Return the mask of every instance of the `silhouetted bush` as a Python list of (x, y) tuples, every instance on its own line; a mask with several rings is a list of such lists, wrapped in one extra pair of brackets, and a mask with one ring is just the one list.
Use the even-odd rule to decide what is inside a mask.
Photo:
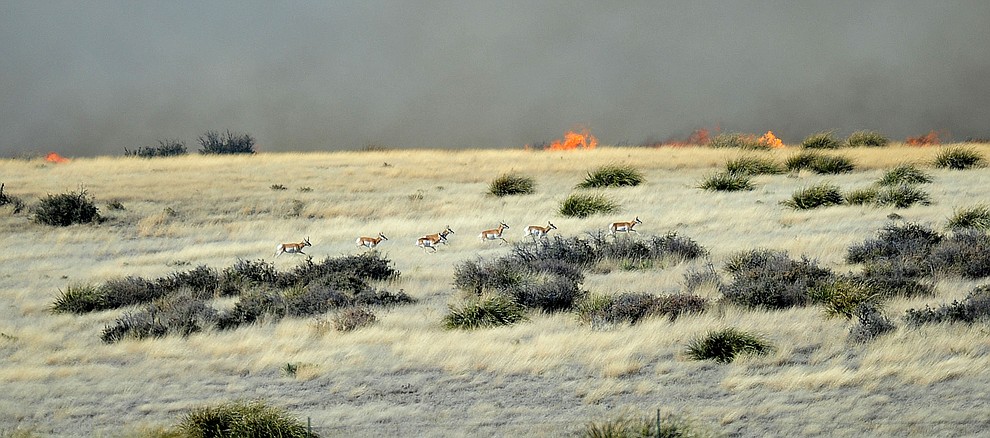
[(726, 166), (726, 171), (731, 174), (760, 175), (769, 175), (780, 174), (784, 172), (784, 168), (778, 163), (772, 159), (768, 158), (754, 157), (741, 157), (727, 161)]
[(745, 306), (772, 309), (779, 309), (805, 305), (811, 302), (811, 291), (826, 282), (831, 280), (834, 274), (828, 269), (818, 267), (816, 263), (804, 257), (799, 261), (790, 259), (785, 252), (770, 250), (751, 250), (733, 255), (727, 263), (725, 268), (731, 275), (732, 281), (722, 287), (721, 291), (725, 297), (731, 301)]
[(929, 174), (919, 169), (917, 166), (909, 164), (902, 164), (885, 172), (883, 176), (876, 183), (882, 186), (896, 186), (904, 184), (918, 184), (931, 183), (933, 179)]
[(772, 148), (768, 145), (761, 142), (755, 135), (738, 133), (728, 133), (715, 136), (709, 143), (709, 147), (716, 148), (736, 148), (750, 150), (768, 150)]
[(726, 172), (718, 172), (705, 176), (697, 187), (701, 189), (711, 191), (728, 191), (753, 190), (754, 187), (751, 181), (751, 177), (747, 174)]
[(176, 429), (182, 436), (218, 438), (251, 437), (310, 438), (319, 435), (309, 432), (306, 424), (290, 416), (285, 410), (269, 406), (260, 401), (235, 401), (197, 408), (185, 416)]
[(959, 322), (969, 324), (977, 322), (990, 320), (990, 285), (981, 285), (972, 290), (963, 301), (957, 301), (934, 308), (927, 306), (923, 309), (911, 309), (906, 312), (905, 319), (908, 325), (916, 327), (925, 324), (955, 323)]
[(720, 363), (731, 363), (739, 354), (753, 354), (762, 355), (772, 352), (774, 348), (771, 343), (760, 336), (748, 333), (732, 328), (728, 328), (719, 331), (709, 332), (706, 336), (692, 340), (688, 345), (686, 352), (688, 357), (694, 360), (713, 360)]
[(802, 142), (801, 147), (807, 149), (838, 149), (842, 144), (835, 138), (833, 132), (829, 131), (827, 132), (822, 132), (813, 134), (805, 138)]
[(451, 307), (448, 314), (443, 318), (443, 326), (449, 329), (473, 329), (509, 325), (526, 320), (525, 308), (507, 297), (497, 295), (482, 298), (476, 302), (469, 303), (461, 307)]
[(563, 216), (583, 218), (593, 215), (611, 213), (618, 210), (618, 205), (616, 202), (602, 194), (590, 194), (576, 193), (571, 195), (562, 202), (559, 212)]
[(879, 133), (871, 131), (858, 131), (851, 134), (846, 140), (846, 145), (849, 147), (886, 147), (889, 143), (889, 138)]
[(641, 173), (630, 165), (617, 165), (613, 164), (603, 166), (597, 169), (593, 172), (589, 172), (588, 175), (582, 183), (578, 184), (578, 188), (596, 188), (611, 187), (636, 186), (642, 183), (644, 179)]
[(795, 192), (790, 200), (780, 202), (784, 205), (796, 209), (811, 209), (836, 205), (840, 205), (844, 202), (844, 198), (838, 186), (828, 183), (822, 183), (817, 185), (805, 188)]
[(858, 324), (853, 326), (850, 331), (850, 337), (853, 341), (860, 342), (867, 342), (876, 338), (886, 333), (893, 331), (896, 327), (893, 323), (879, 308), (872, 304), (868, 303), (864, 303), (859, 306), (855, 312), (858, 319)]
[(178, 140), (168, 139), (162, 139), (158, 141), (158, 146), (146, 147), (142, 147), (135, 150), (129, 150), (125, 148), (124, 155), (134, 157), (148, 158), (163, 157), (178, 156), (187, 154), (187, 150), (184, 142)]
[(254, 154), (255, 139), (251, 136), (247, 134), (233, 133), (229, 130), (222, 134), (216, 131), (208, 131), (197, 139), (202, 147), (199, 151), (202, 154)]
[(535, 183), (533, 178), (516, 174), (502, 174), (490, 183), (488, 193), (499, 197), (513, 195), (533, 194), (535, 190)]
[(945, 147), (938, 151), (932, 163), (934, 167), (956, 170), (963, 170), (984, 165), (985, 161), (984, 157), (974, 149), (963, 147)]
[(50, 194), (45, 198), (41, 199), (38, 205), (34, 207), (34, 220), (38, 223), (56, 226), (68, 226), (74, 224), (98, 222), (101, 218), (93, 199), (89, 197), (83, 188), (78, 191), (55, 195)]
[(951, 230), (960, 230), (968, 228), (974, 228), (985, 232), (990, 230), (990, 206), (983, 204), (977, 205), (978, 206), (956, 209), (948, 221), (946, 227)]

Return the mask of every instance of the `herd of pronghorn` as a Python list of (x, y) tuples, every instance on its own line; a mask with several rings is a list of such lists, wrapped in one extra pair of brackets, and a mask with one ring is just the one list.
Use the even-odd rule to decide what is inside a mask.
[[(455, 232), (448, 225), (440, 232), (423, 236), (417, 239), (416, 245), (424, 250), (431, 249), (436, 253), (438, 244), (447, 244), (447, 237)], [(302, 249), (311, 245), (308, 237), (301, 242), (297, 243), (284, 243), (277, 245), (274, 258), (284, 253), (297, 254), (305, 254)], [(547, 226), (530, 225), (525, 228), (523, 237), (531, 237), (534, 241), (539, 238), (546, 238), (549, 232), (558, 228), (548, 220)], [(505, 222), (500, 222), (497, 228), (482, 231), (478, 236), (482, 242), (493, 240), (501, 240), (505, 243), (509, 243), (503, 238), (503, 232), (510, 227)], [(633, 221), (623, 222), (614, 222), (609, 225), (609, 234), (635, 232), (634, 225), (643, 223), (637, 216)], [(365, 248), (374, 248), (384, 240), (389, 240), (381, 231), (377, 237), (360, 236), (356, 241), (357, 246)]]

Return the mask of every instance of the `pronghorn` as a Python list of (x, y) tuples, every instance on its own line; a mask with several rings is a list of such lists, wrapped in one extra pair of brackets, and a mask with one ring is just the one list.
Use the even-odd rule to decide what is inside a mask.
[(633, 221), (627, 222), (616, 222), (611, 224), (609, 228), (609, 234), (615, 235), (618, 232), (637, 232), (632, 228), (637, 224), (642, 224), (642, 221), (637, 217)]
[(383, 240), (389, 240), (384, 234), (380, 232), (377, 238), (361, 236), (356, 241), (356, 245), (369, 248), (374, 248)]
[(438, 233), (424, 236), (418, 239), (416, 245), (425, 249), (428, 248), (432, 248), (436, 252), (436, 245), (440, 243), (447, 244), (447, 235), (455, 233), (448, 225), (444, 230)]
[(495, 229), (491, 229), (482, 231), (479, 235), (479, 237), (483, 242), (487, 240), (492, 240), (501, 239), (503, 242), (508, 243), (502, 236), (504, 230), (510, 228), (508, 225), (500, 221), (499, 226)]
[(558, 228), (548, 221), (548, 226), (544, 227), (533, 225), (526, 227), (525, 231), (525, 235), (532, 236), (534, 240), (539, 237), (540, 238), (545, 238), (550, 231)]
[(303, 247), (312, 246), (310, 242), (308, 236), (303, 242), (297, 243), (286, 243), (280, 244), (276, 247), (275, 258), (284, 253), (289, 253), (306, 254), (302, 251)]

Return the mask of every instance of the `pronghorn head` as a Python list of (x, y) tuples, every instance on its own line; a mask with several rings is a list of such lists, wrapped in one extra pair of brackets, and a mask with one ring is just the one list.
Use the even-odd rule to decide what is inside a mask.
[(548, 232), (551, 229), (557, 229), (557, 227), (555, 225), (548, 221)]
[(304, 247), (308, 246), (312, 246), (312, 244), (310, 242), (309, 237), (306, 237), (302, 243)]
[(381, 232), (380, 231), (379, 236), (380, 238), (384, 240), (388, 240), (388, 238)]
[(500, 226), (505, 229), (511, 228), (503, 221), (500, 221)]
[(634, 223), (642, 224), (642, 222), (638, 217), (637, 215), (634, 220)]
[(447, 225), (445, 229), (445, 232), (447, 232), (442, 234), (446, 235), (447, 233), (451, 234), (454, 234), (454, 231)]

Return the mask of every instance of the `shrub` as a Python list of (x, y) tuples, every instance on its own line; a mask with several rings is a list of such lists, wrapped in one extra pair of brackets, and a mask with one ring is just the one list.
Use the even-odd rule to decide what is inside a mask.
[(202, 154), (254, 154), (255, 139), (247, 134), (233, 133), (229, 130), (223, 135), (216, 131), (208, 131), (197, 139), (202, 147), (199, 151)]
[(693, 438), (713, 436), (718, 436), (707, 429), (695, 425), (685, 417), (669, 414), (656, 418), (643, 417), (637, 418), (622, 417), (598, 422), (594, 422), (587, 424), (581, 434), (582, 437), (591, 438), (649, 438), (653, 437), (668, 438)]
[(878, 296), (873, 290), (857, 277), (848, 276), (839, 277), (823, 282), (812, 292), (813, 300), (822, 304), (826, 315), (830, 317), (842, 316), (848, 319), (853, 317), (860, 306), (866, 303), (876, 300)]
[(212, 298), (220, 291), (221, 281), (220, 275), (216, 270), (205, 265), (201, 265), (191, 270), (183, 272), (176, 272), (162, 278), (157, 279), (157, 283), (167, 291), (174, 291), (183, 288), (187, 288), (194, 292), (194, 295), (199, 298), (206, 299)]
[(807, 149), (837, 149), (842, 145), (834, 136), (833, 132), (828, 131), (826, 132), (821, 132), (813, 134), (805, 138), (801, 143), (801, 147)]
[(883, 176), (878, 180), (877, 184), (883, 186), (896, 186), (904, 184), (918, 184), (931, 183), (933, 179), (929, 174), (919, 169), (916, 165), (904, 164), (896, 167), (885, 172)]
[(795, 209), (810, 209), (835, 205), (840, 205), (844, 202), (844, 198), (838, 186), (828, 183), (823, 183), (818, 185), (802, 189), (794, 193), (791, 199), (782, 202), (782, 204)]
[(338, 331), (352, 331), (372, 325), (377, 321), (376, 315), (369, 309), (361, 307), (349, 307), (342, 310), (335, 315), (333, 319), (333, 326)]
[(985, 232), (971, 228), (957, 231), (950, 237), (941, 241), (938, 245), (932, 248), (929, 259), (932, 266), (942, 271), (959, 275), (965, 278), (974, 279), (990, 276), (990, 237)]
[(533, 178), (516, 174), (502, 174), (490, 183), (488, 193), (500, 197), (514, 195), (522, 195), (535, 193), (535, 182)]
[(908, 325), (916, 327), (925, 324), (955, 323), (960, 322), (969, 324), (990, 319), (990, 285), (981, 285), (972, 290), (963, 301), (957, 301), (934, 308), (927, 306), (923, 309), (910, 309), (906, 312), (905, 319)]
[[(512, 256), (521, 260), (529, 261), (542, 260), (555, 260), (584, 267), (589, 266), (599, 260), (598, 245), (594, 246), (587, 240), (576, 237), (565, 238), (555, 234), (549, 238), (537, 240), (532, 244), (518, 244), (513, 246)], [(605, 241), (604, 236), (598, 236), (595, 241)]]
[(783, 167), (772, 159), (756, 157), (740, 157), (726, 162), (726, 170), (731, 174), (761, 175), (766, 174), (780, 174), (784, 172)]
[(68, 285), (64, 291), (60, 290), (58, 296), (50, 307), (50, 312), (55, 314), (60, 313), (73, 313), (80, 314), (102, 309), (102, 295), (97, 287), (90, 284), (83, 284), (81, 285)]
[(300, 421), (290, 416), (285, 410), (269, 406), (261, 401), (235, 401), (197, 408), (185, 416), (176, 428), (179, 432), (191, 437), (280, 437), (289, 438), (318, 436), (307, 431), (307, 426)]
[(706, 336), (694, 339), (688, 344), (686, 353), (688, 357), (694, 360), (713, 360), (720, 363), (731, 363), (739, 354), (754, 354), (763, 355), (773, 351), (774, 347), (766, 340), (760, 336), (748, 333), (732, 328), (728, 328), (718, 331), (709, 332)]
[(822, 155), (811, 162), (808, 168), (812, 171), (818, 174), (836, 174), (852, 172), (855, 168), (855, 166), (851, 160), (843, 156), (829, 155)]
[(867, 342), (876, 338), (897, 328), (890, 319), (881, 312), (875, 305), (867, 303), (863, 303), (855, 310), (858, 320), (858, 324), (852, 327), (850, 331), (850, 338), (857, 342)]
[(669, 232), (663, 236), (654, 236), (644, 239), (607, 239), (602, 236), (593, 236), (592, 241), (597, 259), (602, 260), (624, 261), (635, 263), (649, 262), (666, 259), (670, 259), (676, 262), (696, 259), (707, 254), (707, 250), (690, 238), (680, 237), (674, 232)]
[(133, 151), (125, 148), (124, 156), (128, 156), (146, 158), (163, 157), (178, 156), (187, 154), (187, 150), (184, 142), (178, 140), (168, 139), (162, 139), (158, 141), (158, 146), (146, 147), (142, 147)]
[(272, 184), (270, 187), (271, 190), (276, 191), (281, 191), (288, 190), (286, 189), (288, 188), (281, 184)]
[(852, 276), (854, 280), (862, 284), (880, 298), (886, 298), (898, 296), (903, 297), (930, 296), (934, 294), (934, 286), (928, 282), (920, 282), (921, 277), (931, 273), (931, 269), (914, 259), (904, 258), (892, 258), (868, 262), (859, 273)]
[(923, 258), (930, 252), (932, 248), (943, 240), (944, 236), (924, 225), (911, 223), (903, 224), (888, 224), (878, 232), (878, 237), (874, 239), (868, 239), (864, 243), (852, 246), (848, 249), (846, 259), (847, 263), (863, 263), (875, 261), (879, 259), (908, 258)]
[(784, 163), (784, 167), (789, 171), (797, 171), (805, 169), (810, 169), (814, 162), (820, 159), (825, 155), (815, 151), (802, 151), (787, 158)]
[(485, 297), (476, 302), (468, 304), (462, 307), (451, 307), (448, 314), (443, 318), (443, 326), (448, 329), (473, 329), (509, 325), (526, 320), (525, 308), (506, 297), (495, 295), (496, 296)]
[(708, 262), (703, 269), (690, 268), (684, 275), (685, 279), (685, 284), (684, 289), (686, 293), (693, 293), (699, 289), (706, 287), (719, 289), (723, 286), (720, 278), (715, 269), (714, 265)]
[(858, 205), (875, 204), (880, 192), (878, 188), (872, 186), (866, 188), (854, 190), (849, 192), (843, 196), (845, 203), (852, 205)]
[(985, 161), (984, 157), (974, 149), (962, 147), (947, 147), (939, 150), (933, 160), (933, 165), (938, 168), (945, 168), (955, 170), (963, 170), (984, 165)]
[(251, 324), (267, 316), (275, 320), (280, 319), (285, 316), (286, 308), (283, 296), (277, 292), (259, 289), (243, 293), (233, 308), (219, 315), (217, 326), (221, 329), (232, 329), (244, 324)]
[(20, 212), (25, 208), (25, 204), (20, 198), (13, 196), (8, 195), (4, 193), (4, 184), (0, 183), (0, 206), (11, 205), (15, 214)]
[(101, 297), (100, 301), (101, 309), (110, 309), (139, 304), (147, 303), (164, 296), (170, 291), (158, 282), (139, 277), (131, 276), (122, 278), (112, 279), (104, 283), (100, 288)]
[(303, 287), (298, 286), (284, 290), (283, 295), (283, 300), (286, 316), (297, 317), (303, 317), (323, 314), (332, 309), (343, 307), (349, 305), (351, 300), (343, 293), (335, 289), (322, 285), (310, 285)]
[(186, 336), (198, 332), (215, 325), (218, 318), (216, 310), (206, 304), (203, 300), (194, 298), (190, 292), (172, 294), (153, 301), (148, 307), (141, 311), (125, 314), (116, 320), (115, 325), (106, 327), (103, 331), (101, 338), (106, 344), (114, 343), (126, 338), (142, 339), (152, 337), (161, 337), (171, 334)]
[(748, 174), (741, 174), (726, 172), (720, 172), (706, 176), (701, 182), (698, 187), (703, 190), (716, 191), (730, 191), (753, 190), (754, 187)]
[(807, 305), (811, 300), (811, 292), (820, 285), (831, 280), (834, 274), (826, 268), (819, 268), (815, 262), (803, 257), (800, 261), (792, 260), (783, 251), (767, 250), (752, 250), (732, 255), (726, 265), (726, 270), (732, 275), (732, 282), (722, 287), (721, 291), (728, 300), (745, 306), (778, 309)]
[(364, 306), (376, 306), (387, 307), (405, 304), (411, 304), (416, 302), (416, 299), (408, 295), (402, 290), (396, 293), (383, 290), (377, 290), (368, 288), (354, 295), (353, 300), (353, 305)]
[(972, 228), (980, 230), (984, 232), (990, 230), (990, 206), (983, 204), (966, 208), (956, 209), (947, 222), (946, 228), (953, 230), (960, 230), (968, 228)]
[(564, 216), (583, 218), (596, 214), (603, 214), (612, 213), (618, 210), (618, 204), (614, 201), (601, 194), (585, 194), (577, 193), (571, 195), (562, 202), (559, 212)]
[(735, 148), (751, 150), (768, 150), (772, 147), (764, 143), (760, 142), (756, 136), (751, 134), (732, 133), (730, 134), (720, 134), (711, 139), (709, 146), (713, 148)]
[(931, 203), (930, 195), (916, 186), (907, 184), (901, 184), (899, 185), (886, 187), (878, 191), (874, 203), (880, 206), (892, 206), (896, 208), (907, 208), (915, 204), (930, 205)]
[(873, 131), (858, 131), (851, 134), (846, 140), (846, 145), (849, 147), (883, 147), (888, 145), (889, 139), (881, 134)]
[(34, 209), (34, 220), (38, 223), (56, 226), (66, 226), (78, 223), (90, 223), (99, 221), (101, 218), (93, 199), (89, 197), (83, 188), (78, 191), (55, 195), (50, 194), (39, 203)]
[(617, 165), (614, 164), (602, 166), (593, 172), (589, 172), (588, 175), (582, 183), (578, 184), (577, 188), (594, 188), (611, 187), (636, 186), (642, 183), (644, 178), (640, 172), (631, 166), (627, 165)]
[(237, 295), (242, 291), (249, 288), (266, 286), (273, 287), (277, 285), (279, 280), (279, 274), (274, 265), (274, 263), (270, 263), (260, 259), (255, 261), (240, 259), (233, 265), (224, 269), (221, 274), (220, 286), (222, 295)]
[(513, 301), (526, 308), (538, 309), (546, 313), (570, 310), (585, 294), (579, 287), (579, 281), (559, 275), (551, 275), (547, 276), (536, 276), (537, 280), (505, 291)]

